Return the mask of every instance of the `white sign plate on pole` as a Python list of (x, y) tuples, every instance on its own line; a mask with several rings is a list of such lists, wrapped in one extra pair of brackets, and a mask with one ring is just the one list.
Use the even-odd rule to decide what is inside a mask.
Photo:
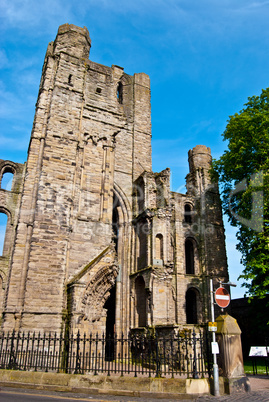
[(211, 342), (212, 354), (219, 354), (219, 347), (217, 342)]

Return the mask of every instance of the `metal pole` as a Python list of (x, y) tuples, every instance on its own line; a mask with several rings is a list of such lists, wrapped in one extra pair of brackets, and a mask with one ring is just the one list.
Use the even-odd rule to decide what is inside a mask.
[[(214, 391), (214, 395), (216, 396), (220, 396), (219, 389), (219, 372), (218, 368), (217, 359), (216, 353), (213, 353), (213, 373)], [(214, 307), (213, 288), (213, 279), (210, 279), (210, 292), (211, 312), (211, 318), (212, 322), (215, 322)], [(215, 332), (212, 332), (212, 341), (215, 342), (216, 342), (216, 337)]]

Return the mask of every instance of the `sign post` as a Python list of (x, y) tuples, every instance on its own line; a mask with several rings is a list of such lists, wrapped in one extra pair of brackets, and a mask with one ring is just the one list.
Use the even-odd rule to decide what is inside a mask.
[[(214, 330), (212, 333), (212, 344), (213, 364), (213, 375), (214, 389), (214, 393), (215, 397), (220, 395), (219, 388), (219, 374), (217, 361), (217, 357), (216, 355), (218, 351), (217, 352), (216, 343), (216, 335)], [(215, 321), (214, 308), (213, 287), (213, 279), (210, 279), (210, 290), (211, 318), (213, 324)]]

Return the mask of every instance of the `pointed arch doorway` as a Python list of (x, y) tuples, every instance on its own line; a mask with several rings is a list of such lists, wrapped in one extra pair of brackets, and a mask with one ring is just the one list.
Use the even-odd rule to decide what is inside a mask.
[(129, 313), (130, 293), (128, 283), (129, 285), (129, 271), (130, 273), (129, 265), (130, 257), (129, 253), (130, 235), (130, 227), (129, 223), (130, 211), (130, 207), (127, 198), (119, 186), (115, 184), (114, 186), (112, 220), (112, 233), (115, 250), (119, 267), (119, 273), (113, 290), (111, 293), (110, 303), (111, 307), (108, 308), (115, 309), (110, 313), (111, 317), (107, 319), (107, 325), (108, 331), (111, 331), (113, 319), (114, 319), (114, 331), (118, 334), (123, 333), (127, 335), (130, 325), (128, 317), (129, 317)]

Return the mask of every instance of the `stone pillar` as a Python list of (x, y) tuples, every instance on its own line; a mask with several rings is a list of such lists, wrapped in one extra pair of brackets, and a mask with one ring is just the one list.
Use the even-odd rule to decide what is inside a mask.
[(225, 393), (234, 393), (240, 391), (250, 391), (250, 386), (249, 381), (245, 374), (244, 370), (241, 337), (241, 331), (237, 322), (234, 318), (227, 314), (225, 315), (221, 315), (216, 319), (217, 325), (217, 329), (216, 336), (219, 346), (218, 364), (220, 372), (220, 376), (224, 377), (224, 387)]

